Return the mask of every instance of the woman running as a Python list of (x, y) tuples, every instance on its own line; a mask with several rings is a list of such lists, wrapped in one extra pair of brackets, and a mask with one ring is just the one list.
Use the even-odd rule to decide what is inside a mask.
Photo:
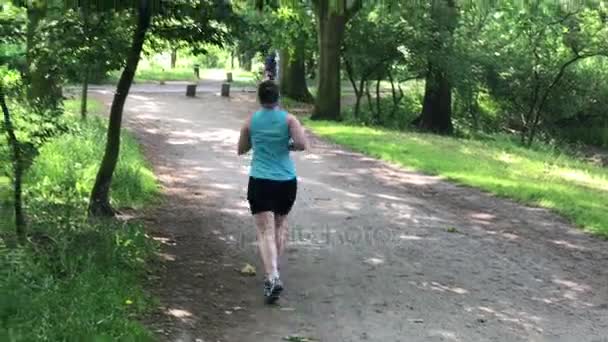
[(258, 97), (262, 108), (249, 117), (241, 130), (238, 146), (238, 154), (242, 155), (253, 149), (247, 197), (257, 230), (257, 237), (259, 249), (265, 272), (264, 293), (267, 303), (274, 303), (279, 297), (283, 289), (283, 285), (280, 279), (278, 260), (284, 251), (288, 236), (287, 227), (287, 217), (296, 199), (297, 185), (297, 177), (294, 163), (290, 156), (290, 151), (303, 151), (308, 147), (304, 131), (300, 123), (295, 116), (289, 114), (278, 106), (279, 98), (279, 90), (277, 84), (272, 81), (265, 81), (258, 87)]

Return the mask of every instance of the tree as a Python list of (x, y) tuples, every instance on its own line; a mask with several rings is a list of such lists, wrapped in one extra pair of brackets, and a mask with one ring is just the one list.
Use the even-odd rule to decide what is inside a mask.
[[(347, 74), (355, 93), (356, 100), (354, 110), (355, 119), (372, 124), (385, 124), (381, 104), (381, 95), (379, 89), (379, 80), (387, 79), (391, 80), (391, 90), (393, 105), (388, 115), (392, 120), (403, 97), (401, 83), (406, 80), (414, 78), (420, 73), (417, 69), (417, 53), (411, 53), (417, 49), (418, 39), (414, 33), (421, 30), (414, 22), (415, 13), (416, 9), (407, 7), (401, 4), (382, 3), (366, 5), (358, 16), (349, 22), (342, 47), (342, 57)], [(361, 108), (361, 101), (364, 95), (369, 95), (367, 100), (371, 103), (371, 93), (368, 94), (369, 82), (376, 82), (376, 106), (370, 106), (370, 117), (360, 118)], [(360, 44), (364, 40), (367, 44)]]
[(316, 44), (314, 29), (314, 25), (311, 20), (311, 16), (307, 14), (308, 9), (300, 2), (295, 1), (289, 6), (283, 6), (266, 14), (267, 19), (267, 30), (272, 32), (273, 41), (273, 45), (280, 49), (280, 59), (281, 63), (280, 68), (280, 86), (282, 95), (303, 102), (313, 102), (313, 97), (309, 91), (306, 79), (306, 59), (313, 51)]
[[(559, 89), (568, 71), (583, 60), (598, 56), (605, 56), (607, 51), (608, 34), (600, 7), (572, 6), (568, 8), (552, 3), (539, 3), (524, 10), (510, 5), (503, 5), (488, 25), (486, 50), (494, 52), (486, 59), (492, 59), (487, 75), (489, 88), (494, 97), (504, 102), (508, 109), (517, 115), (509, 118), (512, 126), (519, 130), (521, 143), (530, 147), (538, 133), (539, 127), (548, 117), (547, 107), (552, 107), (553, 115), (562, 110), (551, 104), (561, 100), (555, 95), (557, 91), (564, 93), (567, 89)], [(501, 29), (506, 23), (514, 29), (507, 32)]]
[(114, 171), (119, 158), (120, 146), (120, 134), (124, 104), (134, 77), (148, 31), (162, 40), (188, 44), (194, 52), (204, 51), (204, 43), (220, 45), (223, 41), (227, 32), (226, 27), (218, 24), (217, 19), (232, 19), (231, 9), (228, 3), (208, 0), (190, 0), (181, 2), (167, 3), (157, 12), (152, 22), (152, 12), (150, 0), (140, 0), (138, 9), (137, 22), (133, 35), (131, 49), (128, 55), (125, 67), (121, 75), (110, 111), (110, 115), (105, 152), (91, 193), (88, 211), (90, 216), (113, 216), (115, 212), (110, 203), (110, 190)]
[(458, 18), (458, 11), (454, 0), (442, 0), (431, 3), (431, 17), (432, 21), (431, 38), (431, 49), (427, 58), (428, 63), (422, 112), (418, 120), (418, 127), (431, 132), (445, 134), (451, 134), (453, 131), (452, 118), (452, 83), (449, 72), (449, 62), (452, 50), (452, 35), (456, 27)]
[(25, 216), (22, 203), (22, 186), (23, 168), (20, 144), (16, 137), (15, 130), (12, 123), (11, 117), (5, 98), (4, 88), (2, 84), (0, 84), (0, 106), (3, 112), (4, 121), (4, 129), (7, 135), (7, 139), (12, 150), (13, 180), (13, 203), (14, 207), (16, 232), (17, 236), (22, 243), (25, 241), (26, 235), (26, 227)]
[(319, 49), (318, 93), (323, 95), (316, 98), (312, 119), (320, 119), (339, 120), (341, 116), (341, 90), (340, 55), (341, 47), (347, 22), (361, 9), (363, 1), (361, 0), (348, 1), (344, 0), (333, 1), (327, 0), (312, 0), (317, 22), (317, 26)]
[(105, 152), (92, 190), (88, 210), (91, 215), (96, 216), (112, 216), (116, 213), (110, 204), (109, 198), (110, 188), (114, 171), (118, 160), (120, 148), (120, 138), (123, 108), (138, 65), (146, 34), (150, 25), (151, 19), (151, 10), (149, 0), (140, 0), (139, 3), (137, 24), (133, 36), (131, 50), (127, 58), (126, 65), (119, 80), (113, 102), (111, 107), (106, 146)]

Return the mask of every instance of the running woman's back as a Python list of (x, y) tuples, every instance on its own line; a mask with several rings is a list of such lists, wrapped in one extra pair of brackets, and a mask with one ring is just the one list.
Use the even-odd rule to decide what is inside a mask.
[(257, 178), (284, 181), (296, 178), (296, 172), (294, 163), (290, 156), (289, 145), (290, 133), (287, 119), (288, 113), (278, 108), (271, 109), (265, 108), (253, 114), (251, 119), (250, 130), (253, 153), (250, 176)]

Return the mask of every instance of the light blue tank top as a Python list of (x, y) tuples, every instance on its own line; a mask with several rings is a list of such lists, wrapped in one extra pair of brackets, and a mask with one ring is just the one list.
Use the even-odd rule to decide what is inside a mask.
[(291, 180), (297, 177), (294, 163), (290, 156), (289, 145), (290, 134), (287, 119), (287, 112), (278, 109), (262, 109), (253, 114), (250, 125), (250, 131), (253, 154), (250, 172), (250, 176), (257, 178), (281, 181)]

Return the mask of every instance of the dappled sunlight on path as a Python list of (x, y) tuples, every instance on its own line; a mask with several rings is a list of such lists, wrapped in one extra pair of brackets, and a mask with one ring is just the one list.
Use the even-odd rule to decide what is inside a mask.
[(300, 178), (299, 195), (291, 221), (290, 242), (283, 270), (287, 289), (279, 307), (265, 307), (262, 303), (259, 277), (244, 277), (237, 272), (246, 262), (260, 268), (256, 254), (255, 235), (246, 200), (248, 158), (237, 158), (235, 145), (241, 123), (256, 106), (253, 95), (240, 94), (228, 100), (208, 93), (191, 100), (179, 95), (138, 93), (128, 99), (126, 120), (137, 134), (154, 166), (166, 194), (161, 206), (146, 217), (152, 235), (163, 245), (162, 266), (154, 287), (163, 304), (151, 324), (169, 341), (280, 341), (283, 336), (299, 334), (324, 341), (585, 341), (608, 336), (608, 243), (587, 236), (546, 210), (525, 207), (464, 187), (454, 185), (434, 177), (406, 171), (313, 138), (312, 151), (297, 155), (296, 162)]

